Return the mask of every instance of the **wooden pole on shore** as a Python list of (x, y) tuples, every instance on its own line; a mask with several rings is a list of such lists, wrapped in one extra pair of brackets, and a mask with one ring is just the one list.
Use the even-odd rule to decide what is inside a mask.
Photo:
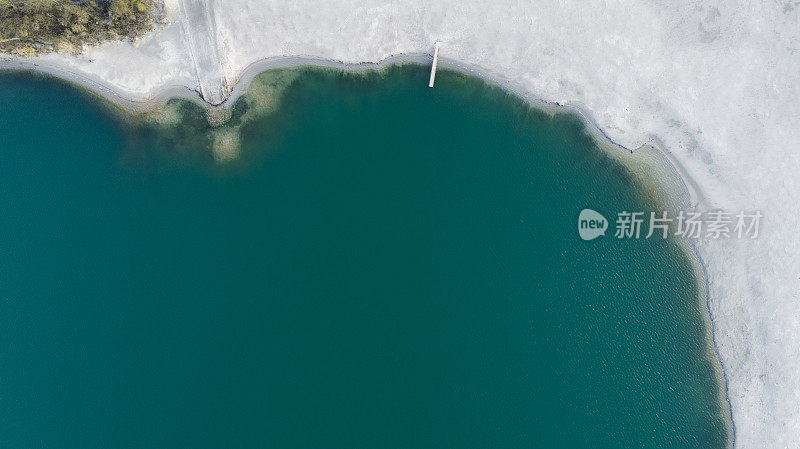
[(437, 40), (435, 43), (435, 47), (432, 66), (431, 71), (429, 83), (430, 88), (434, 87), (434, 83), (437, 65), (438, 59), (439, 43)]

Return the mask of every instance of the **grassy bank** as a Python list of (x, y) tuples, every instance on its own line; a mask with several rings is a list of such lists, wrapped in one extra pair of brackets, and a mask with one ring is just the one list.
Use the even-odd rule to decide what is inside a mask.
[(55, 51), (67, 53), (79, 53), (84, 44), (97, 44), (108, 40), (125, 39), (134, 39), (153, 29), (164, 8), (159, 0), (0, 0), (0, 52), (22, 56), (34, 56)]

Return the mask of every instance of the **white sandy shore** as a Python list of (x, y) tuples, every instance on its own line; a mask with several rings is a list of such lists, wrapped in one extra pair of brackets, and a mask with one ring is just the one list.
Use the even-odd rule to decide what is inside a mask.
[(264, 69), (308, 63), (350, 68), (399, 59), (424, 60), (435, 40), (441, 40), (440, 64), (466, 69), (542, 105), (568, 105), (580, 113), (597, 133), (630, 150), (651, 144), (660, 148), (682, 174), (700, 209), (759, 210), (765, 215), (758, 240), (701, 240), (694, 245), (706, 268), (714, 337), (728, 381), (728, 391), (738, 448), (795, 448), (800, 440), (800, 290), (800, 236), (791, 225), (800, 211), (800, 184), (795, 173), (800, 165), (800, 8), (798, 2), (698, 1), (564, 1), (555, 3), (405, 0), (400, 2), (341, 0), (320, 3), (310, 0), (168, 0), (167, 9), (171, 24), (134, 44), (114, 43), (86, 49), (82, 57), (52, 55), (27, 61), (0, 62), (2, 68), (32, 66), (85, 85), (122, 106), (139, 110), (159, 105), (171, 95), (199, 99), (199, 95), (215, 104), (245, 88), (252, 76)]

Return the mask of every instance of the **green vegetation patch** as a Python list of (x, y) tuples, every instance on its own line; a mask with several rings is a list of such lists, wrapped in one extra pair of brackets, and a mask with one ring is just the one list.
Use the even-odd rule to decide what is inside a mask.
[(162, 14), (163, 6), (161, 2), (156, 0), (0, 0), (0, 52), (23, 56), (33, 56), (54, 51), (66, 53), (79, 53), (84, 44), (98, 44), (105, 41), (128, 38), (134, 39), (151, 30), (155, 27), (157, 17)]

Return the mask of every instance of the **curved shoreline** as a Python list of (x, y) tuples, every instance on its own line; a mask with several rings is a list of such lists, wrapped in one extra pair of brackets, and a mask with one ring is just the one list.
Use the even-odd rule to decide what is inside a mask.
[[(258, 60), (245, 67), (235, 79), (230, 93), (222, 103), (212, 104), (203, 99), (199, 90), (180, 84), (165, 85), (143, 96), (122, 91), (95, 77), (50, 61), (18, 59), (0, 60), (0, 71), (28, 71), (48, 74), (62, 79), (94, 93), (124, 110), (131, 112), (147, 112), (157, 109), (170, 99), (177, 98), (193, 101), (205, 107), (225, 108), (231, 105), (246, 92), (253, 78), (267, 70), (296, 67), (304, 65), (358, 72), (372, 70), (379, 70), (398, 63), (430, 63), (433, 57), (427, 53), (403, 53), (390, 55), (378, 62), (368, 62), (350, 63), (338, 60), (309, 56), (280, 56)], [(481, 67), (440, 56), (438, 66), (464, 72), (505, 90), (531, 103), (536, 107), (550, 113), (568, 112), (580, 117), (589, 132), (604, 146), (617, 149), (631, 154), (645, 146), (651, 146), (668, 159), (681, 178), (689, 194), (691, 204), (703, 203), (703, 197), (697, 184), (658, 139), (650, 135), (638, 148), (629, 148), (615, 142), (602, 130), (586, 106), (578, 102), (560, 103), (544, 100), (529, 92), (518, 84)]]
[[(394, 64), (407, 63), (427, 64), (431, 62), (432, 56), (426, 53), (410, 53), (389, 56), (378, 62), (347, 63), (343, 61), (307, 56), (281, 56), (258, 60), (245, 67), (236, 78), (230, 93), (221, 104), (212, 104), (204, 100), (199, 91), (183, 85), (170, 85), (161, 87), (143, 97), (138, 98), (130, 93), (125, 93), (94, 77), (49, 61), (12, 59), (0, 61), (0, 71), (25, 71), (46, 74), (57, 77), (95, 94), (123, 110), (136, 113), (153, 111), (164, 105), (169, 99), (176, 98), (190, 100), (208, 108), (227, 108), (246, 92), (254, 78), (261, 73), (269, 70), (302, 66), (311, 66), (357, 72), (383, 69)], [(666, 176), (658, 177), (655, 182), (671, 196), (686, 196), (685, 200), (692, 207), (701, 207), (704, 202), (704, 197), (697, 183), (692, 179), (679, 161), (654, 137), (650, 136), (645, 143), (634, 149), (616, 143), (602, 130), (588, 109), (580, 103), (561, 103), (546, 101), (529, 92), (516, 83), (480, 67), (440, 56), (438, 60), (439, 67), (452, 69), (477, 77), (526, 101), (534, 107), (550, 114), (559, 113), (570, 113), (578, 116), (598, 145), (628, 167), (635, 163), (643, 163), (654, 167), (662, 162), (653, 159), (645, 160), (646, 156), (636, 161), (620, 157), (620, 151), (633, 155), (640, 154), (645, 147), (651, 148), (663, 159), (664, 167), (675, 175), (681, 185), (671, 185)], [(703, 320), (710, 360), (717, 375), (721, 411), (725, 412), (726, 430), (728, 434), (729, 449), (735, 447), (735, 425), (733, 419), (727, 375), (715, 337), (715, 324), (711, 314), (709, 277), (707, 263), (702, 259), (694, 242), (681, 239), (681, 244), (692, 263), (698, 281), (699, 307)], [(684, 194), (673, 192), (675, 187), (684, 190)]]

